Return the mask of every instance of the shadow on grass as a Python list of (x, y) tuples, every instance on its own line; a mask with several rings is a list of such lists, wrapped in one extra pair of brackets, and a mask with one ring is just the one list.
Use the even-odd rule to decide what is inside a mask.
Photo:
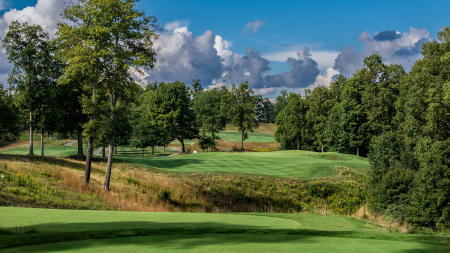
[[(84, 241), (80, 243), (70, 243), (45, 245), (45, 250), (56, 249), (78, 249), (102, 246), (127, 245), (147, 245), (155, 247), (174, 247), (178, 249), (191, 248), (204, 245), (216, 245), (243, 243), (281, 243), (294, 240), (311, 242), (316, 237), (330, 237), (396, 241), (423, 243), (424, 248), (406, 251), (403, 253), (442, 252), (448, 252), (450, 241), (449, 237), (441, 236), (389, 233), (345, 231), (334, 231), (303, 229), (272, 229), (261, 226), (253, 226), (212, 222), (181, 223), (137, 222), (106, 222), (102, 223), (51, 223), (31, 226), (0, 229), (0, 249), (23, 246), (50, 243)], [(137, 240), (131, 237), (148, 237), (144, 240)], [(38, 247), (32, 247), (37, 251), (43, 251)], [(223, 239), (228, 236), (233, 236), (230, 240)], [(33, 250), (27, 248), (27, 251)]]

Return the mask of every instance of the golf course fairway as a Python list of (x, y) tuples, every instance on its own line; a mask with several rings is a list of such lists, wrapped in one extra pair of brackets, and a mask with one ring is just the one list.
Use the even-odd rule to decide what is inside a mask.
[(447, 235), (405, 234), (390, 232), (370, 223), (348, 217), (311, 215), (307, 214), (267, 214), (245, 213), (227, 214), (205, 213), (162, 213), (107, 211), (63, 210), (8, 207), (0, 207), (1, 218), (0, 225), (0, 251), (5, 252), (44, 252), (53, 251), (76, 252), (247, 252), (390, 252), (450, 252), (450, 239)]

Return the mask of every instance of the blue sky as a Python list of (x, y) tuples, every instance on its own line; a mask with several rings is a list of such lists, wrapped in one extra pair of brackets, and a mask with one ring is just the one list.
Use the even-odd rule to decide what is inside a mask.
[[(207, 29), (214, 31), (233, 43), (233, 50), (244, 54), (246, 48), (251, 46), (263, 52), (268, 52), (277, 50), (286, 45), (309, 45), (326, 50), (337, 50), (357, 42), (358, 35), (364, 31), (375, 32), (386, 30), (408, 31), (409, 27), (426, 28), (434, 37), (440, 28), (450, 24), (450, 1), (349, 1), (237, 1), (233, 0), (223, 1), (203, 1), (195, 0), (187, 1), (179, 0), (175, 1), (145, 0), (140, 5), (151, 15), (155, 15), (161, 24), (177, 20), (189, 21), (189, 28), (196, 34), (202, 33)], [(242, 33), (246, 23), (259, 19), (264, 23), (256, 33)]]
[[(326, 80), (327, 72), (330, 76), (337, 73), (349, 75), (359, 67), (363, 57), (373, 53), (378, 53), (389, 63), (401, 64), (408, 70), (414, 61), (419, 58), (421, 43), (434, 39), (439, 30), (450, 24), (450, 1), (439, 0), (431, 1), (288, 1), (247, 0), (210, 1), (190, 0), (145, 0), (138, 3), (139, 8), (145, 10), (146, 14), (156, 16), (163, 33), (161, 46), (168, 44), (176, 48), (175, 43), (181, 43), (183, 50), (192, 50), (192, 54), (185, 55), (186, 64), (193, 64), (195, 58), (206, 61), (185, 70), (177, 67), (177, 73), (171, 73), (161, 69), (154, 70), (155, 74), (147, 79), (169, 81), (170, 77), (189, 80), (197, 77), (208, 84), (238, 82), (248, 77), (252, 87), (259, 89), (269, 89), (264, 93), (275, 95), (280, 88), (297, 89), (309, 87), (321, 76)], [(34, 7), (36, 13), (48, 12), (49, 18), (43, 20), (57, 19), (55, 13), (59, 8), (51, 9), (50, 5), (58, 5), (63, 0), (41, 0), (39, 9), (36, 1), (12, 0), (0, 1), (2, 8), (1, 15), (15, 9), (19, 11), (13, 15), (35, 15), (21, 10), (27, 7)], [(223, 64), (213, 64), (217, 57), (204, 52), (217, 47), (217, 35), (225, 42), (226, 48), (223, 54), (216, 52)], [(164, 54), (162, 49), (161, 54), (161, 66), (174, 66), (169, 55)], [(386, 40), (378, 40), (377, 33), (393, 35)], [(230, 55), (241, 57), (241, 61), (224, 59)], [(237, 66), (244, 68), (238, 73), (229, 71)], [(216, 40), (208, 47), (207, 43), (198, 41), (198, 40)], [(399, 52), (409, 51), (406, 58), (399, 57)], [(196, 38), (199, 43), (196, 47), (188, 47)], [(197, 51), (198, 46), (204, 46), (204, 50)], [(216, 69), (207, 69), (211, 66), (217, 66)], [(182, 39), (175, 40), (182, 33)], [(28, 20), (41, 20), (38, 18), (31, 18)], [(47, 24), (50, 30), (54, 25)], [(185, 27), (183, 31), (175, 29)], [(178, 75), (182, 71), (186, 75)], [(293, 60), (287, 61), (290, 56)], [(206, 75), (211, 72), (216, 74)]]

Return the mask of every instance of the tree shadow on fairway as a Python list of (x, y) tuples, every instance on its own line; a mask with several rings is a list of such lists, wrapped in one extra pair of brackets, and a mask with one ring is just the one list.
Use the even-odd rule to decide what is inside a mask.
[(215, 222), (184, 222), (180, 223), (148, 222), (104, 222), (100, 223), (50, 223), (37, 225), (2, 229), (0, 239), (0, 249), (23, 246), (31, 246), (17, 249), (35, 252), (57, 250), (78, 250), (86, 248), (93, 248), (107, 246), (135, 245), (164, 248), (170, 248), (179, 250), (203, 246), (246, 243), (282, 243), (292, 241), (315, 243), (324, 243), (318, 237), (352, 238), (391, 241), (399, 241), (419, 243), (433, 243), (416, 250), (404, 251), (404, 253), (447, 252), (450, 238), (446, 237), (423, 235), (410, 235), (362, 232), (358, 231), (333, 231), (306, 229), (273, 229), (263, 226), (244, 225)]
[(408, 249), (399, 251), (396, 253), (446, 253), (450, 252), (450, 244), (444, 245), (425, 244), (422, 244), (423, 248), (417, 249)]
[[(274, 230), (261, 226), (253, 226), (215, 222), (173, 223), (143, 222), (105, 222), (103, 223), (66, 223), (68, 224), (54, 223), (42, 224), (35, 226), (29, 226), (9, 228), (4, 228), (0, 230), (0, 249), (35, 245), (32, 247), (27, 247), (26, 251), (33, 251), (38, 252), (59, 249), (79, 249), (103, 246), (136, 244), (147, 245), (157, 247), (165, 247), (169, 245), (179, 249), (196, 247), (202, 245), (220, 244), (227, 243), (222, 240), (217, 240), (215, 235), (271, 235), (276, 234), (283, 235), (279, 239), (261, 240), (256, 236), (239, 237), (228, 243), (245, 242), (282, 242), (286, 240), (298, 239), (291, 236), (285, 236), (290, 234), (291, 230)], [(144, 237), (149, 239), (134, 241), (129, 239), (136, 237)], [(307, 239), (309, 233), (305, 230), (301, 238)], [(42, 247), (35, 247), (39, 244), (47, 244)], [(83, 241), (82, 243), (75, 241)], [(158, 237), (156, 240), (154, 236)]]

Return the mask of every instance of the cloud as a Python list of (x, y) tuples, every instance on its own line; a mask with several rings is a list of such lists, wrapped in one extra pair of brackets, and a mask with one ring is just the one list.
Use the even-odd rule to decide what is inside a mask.
[(265, 23), (258, 19), (252, 22), (247, 22), (244, 28), (244, 32), (252, 31), (254, 33), (258, 32), (260, 27), (264, 25)]
[[(311, 50), (311, 58), (318, 63), (319, 68), (322, 69), (326, 69), (334, 66), (334, 63), (336, 58), (339, 54), (339, 52), (333, 51), (320, 50), (316, 51), (315, 50)], [(296, 57), (298, 51), (294, 50), (290, 50), (286, 51), (274, 52), (271, 53), (263, 54), (263, 57), (271, 61), (281, 62), (285, 62), (290, 57)]]
[[(12, 9), (6, 11), (0, 19), (0, 40), (4, 37), (7, 32), (9, 26), (13, 21), (26, 22), (30, 24), (37, 24), (42, 26), (44, 30), (51, 35), (55, 33), (57, 28), (57, 22), (62, 20), (60, 14), (65, 7), (65, 0), (38, 0), (36, 5), (26, 7), (22, 10)], [(0, 53), (0, 83), (6, 84), (8, 76), (12, 68), (7, 59), (4, 49), (2, 49)], [(7, 3), (4, 1), (0, 1), (0, 9), (3, 9), (7, 7)]]
[[(239, 54), (233, 53), (227, 48), (219, 52), (219, 54), (223, 55), (223, 71), (220, 76), (214, 79), (212, 83), (214, 85), (225, 84), (238, 84), (243, 82), (248, 81), (250, 87), (259, 88), (264, 87), (265, 82), (264, 77), (270, 69), (268, 60), (261, 57), (260, 53), (251, 47), (247, 48), (245, 56)], [(222, 43), (219, 43), (216, 47), (220, 48), (221, 47), (226, 45)], [(224, 51), (227, 54), (223, 54)]]
[(235, 83), (238, 84), (245, 81), (248, 81), (250, 87), (257, 89), (271, 88), (275, 87), (294, 88), (303, 88), (314, 83), (317, 76), (320, 72), (318, 65), (311, 57), (309, 50), (310, 49), (306, 47), (299, 51), (298, 50), (296, 57), (290, 57), (285, 60), (290, 65), (291, 69), (290, 71), (271, 75), (267, 73), (270, 71), (269, 60), (263, 57), (259, 52), (252, 48), (247, 48), (245, 56), (231, 53), (228, 50), (224, 61), (223, 71), (220, 77), (213, 80), (213, 85), (219, 85)]
[(306, 87), (314, 82), (316, 78), (320, 72), (317, 62), (312, 59), (308, 46), (297, 52), (297, 58), (293, 58), (289, 57), (286, 62), (291, 66), (291, 71), (273, 75), (269, 75), (265, 77), (265, 87), (276, 87), (299, 88)]
[(254, 89), (254, 94), (256, 95), (267, 96), (272, 95), (278, 92), (279, 89), (278, 89), (274, 87), (269, 87), (271, 88), (266, 88)]
[(409, 31), (402, 33), (398, 31), (381, 31), (372, 36), (370, 33), (366, 32), (361, 33), (358, 38), (358, 41), (364, 45), (361, 51), (357, 51), (351, 46), (347, 48), (343, 48), (341, 52), (336, 59), (334, 67), (336, 69), (342, 74), (346, 76), (349, 76), (362, 67), (363, 61), (364, 58), (373, 54), (377, 54), (381, 56), (386, 64), (400, 64), (408, 71), (416, 61), (422, 57), (421, 52), (422, 44), (431, 40), (431, 38), (428, 31), (424, 29), (418, 29), (411, 27)]
[(28, 6), (21, 10), (11, 9), (4, 14), (0, 21), (0, 34), (2, 37), (6, 34), (8, 27), (13, 21), (26, 22), (30, 24), (38, 24), (42, 26), (45, 31), (52, 35), (56, 32), (57, 28), (57, 23), (63, 19), (60, 14), (64, 9), (66, 5), (64, 0), (38, 0), (35, 6)]
[(196, 37), (190, 32), (186, 26), (176, 26), (182, 23), (171, 23), (165, 26), (166, 30), (161, 33), (159, 39), (155, 42), (154, 47), (156, 50), (158, 60), (154, 68), (149, 73), (148, 81), (172, 81), (177, 80), (190, 83), (194, 79), (199, 79), (206, 83), (211, 83), (212, 79), (218, 76), (222, 73), (222, 60), (214, 46), (215, 46), (216, 37), (212, 31), (207, 30), (201, 35)]
[(319, 74), (316, 78), (315, 82), (307, 88), (312, 90), (316, 87), (322, 86), (329, 87), (330, 85), (334, 80), (340, 73), (336, 69), (332, 68), (327, 68), (324, 74)]

